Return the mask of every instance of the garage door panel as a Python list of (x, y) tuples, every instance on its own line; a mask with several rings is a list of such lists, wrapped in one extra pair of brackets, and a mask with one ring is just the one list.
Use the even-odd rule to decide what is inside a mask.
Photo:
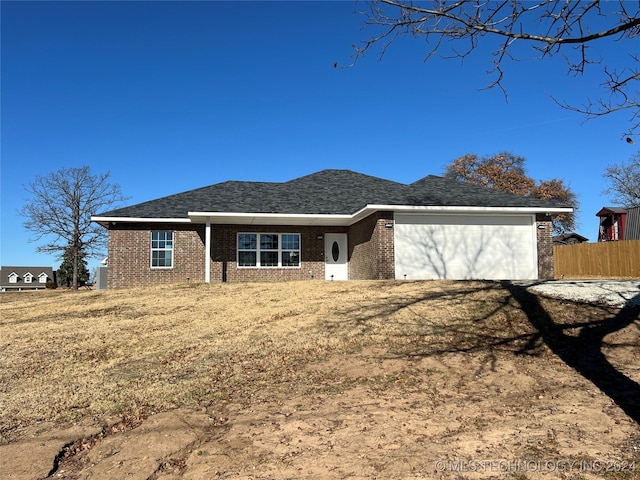
[(533, 222), (531, 216), (506, 217), (495, 216), (431, 215), (397, 215), (395, 226), (395, 239), (396, 277), (411, 279), (522, 279), (535, 278), (537, 274), (535, 266), (535, 247), (532, 239), (533, 231)]
[(509, 227), (512, 226), (531, 226), (532, 220), (531, 215), (505, 215), (501, 216), (495, 215), (443, 215), (445, 214), (433, 215), (405, 214), (396, 214), (396, 223), (409, 225), (413, 224), (420, 225), (450, 225), (454, 226), (465, 225), (500, 225)]

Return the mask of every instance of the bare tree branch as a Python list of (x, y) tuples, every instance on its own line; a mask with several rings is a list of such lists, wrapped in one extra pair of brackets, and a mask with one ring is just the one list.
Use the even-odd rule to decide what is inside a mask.
[(79, 259), (101, 255), (107, 245), (107, 237), (100, 226), (91, 222), (91, 216), (107, 207), (120, 203), (127, 199), (122, 194), (119, 185), (109, 183), (109, 173), (92, 175), (88, 166), (76, 168), (62, 169), (45, 176), (37, 176), (35, 180), (25, 188), (31, 195), (31, 199), (21, 208), (20, 214), (26, 218), (23, 226), (33, 234), (31, 241), (47, 241), (43, 244), (37, 247), (37, 251), (47, 253), (72, 254), (74, 258), (74, 276), (73, 287), (77, 289), (77, 272)]
[[(507, 90), (503, 84), (506, 60), (517, 60), (522, 53), (520, 46), (528, 44), (537, 54), (535, 61), (560, 54), (565, 59), (569, 73), (580, 76), (588, 66), (601, 63), (600, 59), (590, 58), (587, 45), (609, 38), (619, 43), (623, 49), (628, 45), (632, 67), (619, 68), (609, 65), (603, 67), (604, 82), (600, 85), (605, 93), (599, 100), (590, 99), (582, 107), (552, 98), (558, 105), (569, 110), (581, 113), (589, 119), (624, 110), (630, 111), (631, 126), (625, 135), (636, 135), (640, 133), (640, 101), (638, 97), (639, 61), (635, 43), (629, 42), (640, 35), (640, 2), (629, 2), (622, 0), (607, 2), (605, 12), (601, 0), (574, 2), (558, 0), (504, 0), (500, 1), (460, 0), (452, 3), (445, 0), (427, 0), (414, 3), (410, 0), (374, 0), (369, 3), (368, 12), (362, 12), (366, 17), (365, 26), (377, 31), (355, 49), (353, 65), (369, 51), (379, 47), (379, 60), (383, 58), (389, 47), (402, 36), (424, 39), (428, 45), (425, 56), (426, 62), (437, 53), (444, 58), (466, 59), (488, 37), (501, 39), (492, 54), (492, 68), (487, 72), (495, 77), (485, 88), (499, 87), (506, 96)], [(443, 44), (450, 41), (449, 49)]]
[[(623, 136), (630, 137), (637, 134), (640, 130), (640, 94), (637, 89), (637, 84), (632, 83), (640, 81), (640, 69), (626, 69), (621, 71), (613, 70), (606, 66), (602, 69), (606, 79), (600, 86), (608, 93), (606, 97), (588, 101), (584, 105), (576, 106), (552, 97), (555, 103), (568, 110), (583, 114), (587, 120), (604, 116), (616, 112), (624, 110), (630, 111), (629, 121), (630, 125), (628, 130), (624, 132)], [(640, 59), (634, 55), (630, 57), (640, 66)]]
[(640, 150), (635, 155), (630, 158), (628, 162), (623, 162), (607, 166), (605, 173), (603, 175), (609, 182), (609, 186), (604, 193), (611, 195), (612, 200), (617, 204), (626, 207), (640, 206)]

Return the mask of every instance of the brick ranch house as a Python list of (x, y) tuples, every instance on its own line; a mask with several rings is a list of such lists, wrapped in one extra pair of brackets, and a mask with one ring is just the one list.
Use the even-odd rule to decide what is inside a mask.
[(406, 279), (535, 279), (553, 277), (551, 215), (573, 211), (571, 207), (465, 184), (435, 176), (428, 176), (410, 184), (403, 184), (347, 170), (325, 170), (282, 183), (228, 181), (96, 215), (91, 218), (109, 230), (107, 288), (113, 288), (187, 282), (322, 279), (329, 280)]

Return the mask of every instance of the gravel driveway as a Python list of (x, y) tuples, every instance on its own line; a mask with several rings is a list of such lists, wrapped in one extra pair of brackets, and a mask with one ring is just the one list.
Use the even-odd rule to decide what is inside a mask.
[(590, 280), (586, 281), (578, 280), (560, 280), (556, 281), (547, 281), (532, 283), (524, 283), (523, 285), (528, 286), (528, 290), (545, 296), (592, 303), (603, 304), (621, 307), (625, 305), (631, 305), (640, 306), (640, 280), (621, 281), (607, 280)]

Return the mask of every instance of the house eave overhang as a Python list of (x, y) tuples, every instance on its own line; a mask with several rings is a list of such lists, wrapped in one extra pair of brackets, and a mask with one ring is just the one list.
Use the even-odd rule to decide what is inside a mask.
[(349, 226), (378, 211), (390, 211), (398, 213), (429, 214), (498, 214), (511, 215), (536, 214), (540, 213), (551, 215), (574, 212), (571, 207), (487, 207), (465, 206), (424, 206), (370, 204), (351, 214), (300, 214), (248, 212), (244, 213), (224, 212), (187, 212), (188, 217), (170, 218), (126, 217), (92, 216), (91, 220), (107, 228), (119, 223), (170, 223), (174, 224), (178, 223), (251, 225), (310, 226)]
[(108, 229), (110, 224), (125, 223), (191, 223), (190, 218), (158, 218), (136, 217), (114, 217), (96, 216), (92, 216), (91, 221), (95, 222)]
[(190, 221), (194, 223), (226, 224), (243, 225), (296, 225), (301, 226), (305, 225), (316, 226), (347, 226), (351, 224), (353, 215), (343, 214), (291, 214), (269, 213), (241, 213), (219, 212), (188, 212)]
[(435, 213), (452, 214), (505, 214), (514, 215), (523, 214), (537, 214), (539, 213), (552, 215), (573, 212), (573, 208), (569, 207), (521, 207), (499, 206), (433, 206), (416, 206), (402, 205), (398, 206), (388, 205), (367, 205), (366, 209), (374, 211), (386, 211), (390, 210), (399, 213)]
[(604, 207), (599, 211), (595, 214), (595, 215), (599, 217), (611, 215), (625, 215), (627, 214), (627, 210), (622, 208), (614, 207), (616, 208)]
[(551, 215), (573, 212), (573, 208), (567, 207), (484, 207), (462, 206), (421, 206), (399, 205), (383, 205), (374, 204), (366, 206), (352, 214), (290, 214), (268, 213), (240, 213), (218, 212), (188, 212), (189, 219), (194, 223), (227, 224), (256, 225), (299, 225), (322, 226), (350, 226), (377, 211), (392, 211), (398, 213), (431, 214), (478, 214), (531, 215), (541, 213)]

